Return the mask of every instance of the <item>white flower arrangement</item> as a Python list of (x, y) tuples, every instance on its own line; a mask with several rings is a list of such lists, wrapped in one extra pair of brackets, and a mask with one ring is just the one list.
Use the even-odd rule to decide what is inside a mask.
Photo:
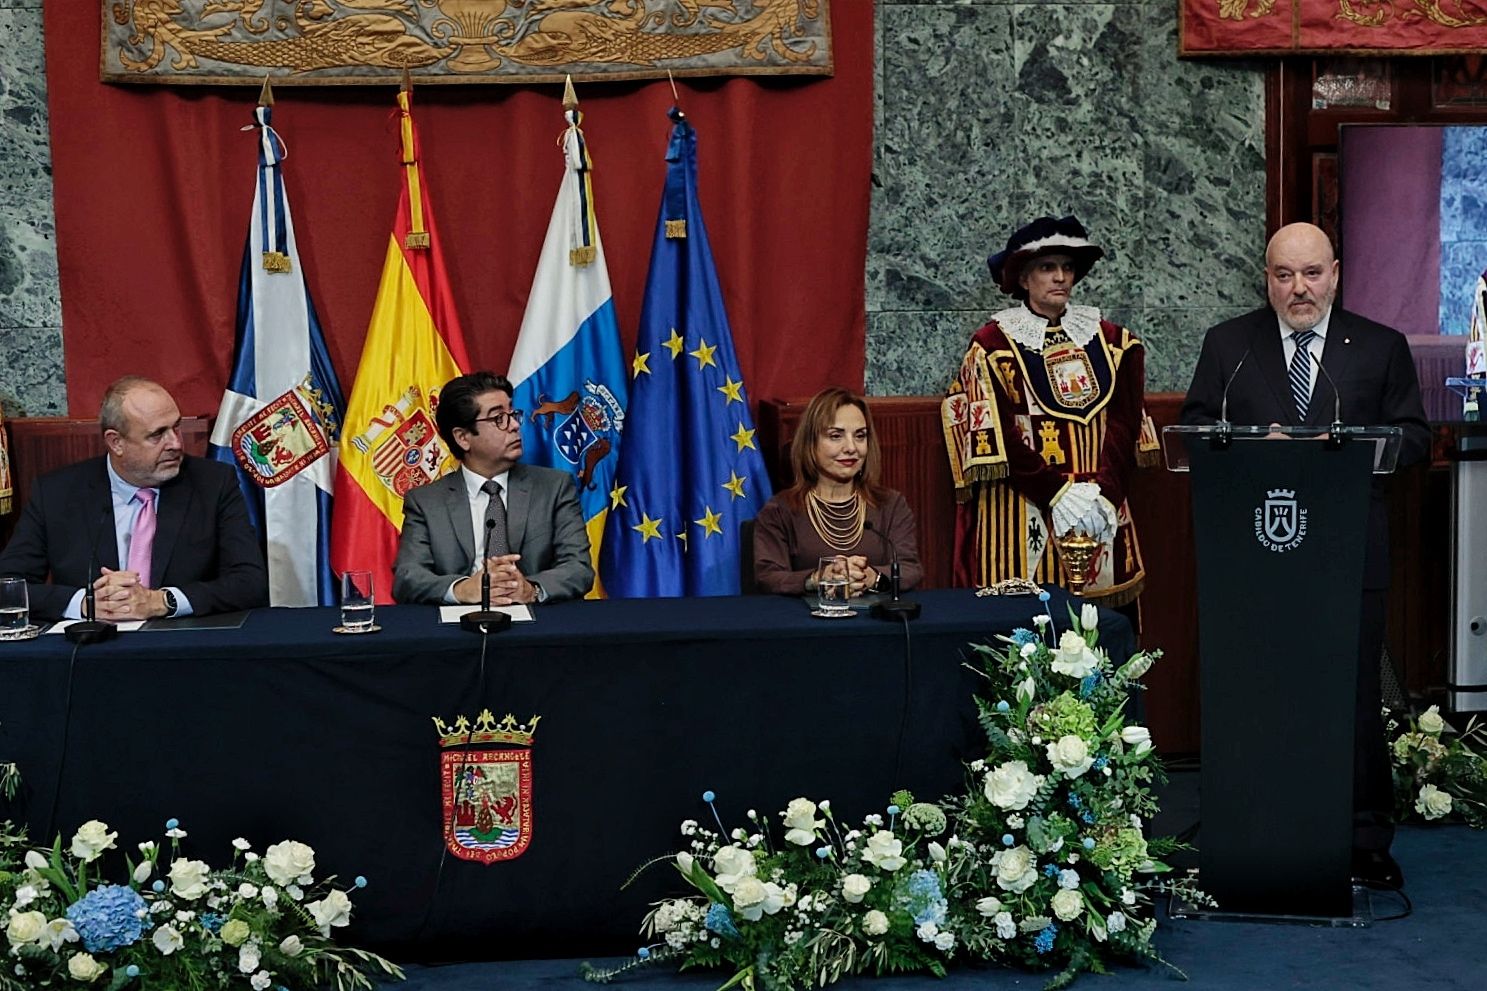
[(1171, 890), (1196, 903), (1210, 903), (1191, 874), (1173, 878), (1160, 858), (1181, 847), (1171, 838), (1147, 838), (1142, 827), (1158, 810), (1152, 788), (1163, 776), (1148, 730), (1124, 721), (1129, 694), (1160, 653), (1140, 653), (1117, 668), (1097, 645), (1098, 613), (1089, 606), (1071, 614), (1065, 632), (1045, 614), (1034, 630), (1017, 630), (998, 647), (975, 646), (988, 690), (976, 700), (988, 743), (986, 754), (968, 763), (966, 791), (934, 805), (897, 792), (884, 814), (870, 813), (856, 829), (838, 823), (828, 802), (796, 798), (781, 815), (785, 832), (780, 838), (751, 810), (753, 849), (732, 844), (712, 792), (705, 793), (717, 831), (688, 818), (681, 827), (690, 849), (670, 860), (694, 893), (656, 903), (641, 928), (649, 940), (634, 960), (612, 970), (584, 967), (585, 978), (605, 983), (637, 966), (659, 961), (733, 969), (728, 985), (763, 989), (821, 987), (850, 975), (924, 970), (941, 976), (956, 958), (1058, 970), (1048, 987), (1064, 987), (1084, 970), (1104, 971), (1115, 958), (1163, 961), (1153, 946), (1152, 893)]
[(1487, 741), (1487, 726), (1473, 715), (1459, 734), (1441, 716), (1438, 706), (1432, 705), (1416, 718), (1405, 717), (1402, 722), (1385, 712), (1395, 795), (1395, 817), (1400, 821), (1419, 819), (1429, 822), (1463, 822), (1475, 828), (1487, 828)]
[[(65, 848), (60, 835), (50, 849), (30, 847), (25, 833), (8, 822), (0, 825), (0, 904), (9, 907), (5, 935), (9, 958), (0, 973), (0, 991), (91, 986), (112, 991), (140, 988), (205, 989), (333, 988), (337, 991), (371, 991), (380, 977), (403, 978), (401, 969), (378, 955), (334, 944), (331, 932), (349, 923), (353, 906), (348, 891), (336, 888), (334, 876), (316, 880), (314, 850), (293, 840), (274, 845), (260, 858), (245, 839), (235, 839), (229, 866), (219, 870), (181, 855), (180, 840), (187, 835), (174, 818), (166, 823), (168, 849), (149, 841), (138, 844), (139, 862), (118, 851), (118, 834), (98, 819), (83, 823)], [(125, 883), (108, 883), (106, 873), (120, 865)], [(353, 887), (364, 887), (366, 879), (357, 877)]]

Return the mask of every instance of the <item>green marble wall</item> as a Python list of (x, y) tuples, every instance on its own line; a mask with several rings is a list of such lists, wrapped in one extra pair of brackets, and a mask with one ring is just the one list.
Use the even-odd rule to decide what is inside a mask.
[(1176, 56), (1176, 2), (878, 1), (877, 149), (867, 272), (867, 385), (872, 394), (940, 393), (974, 329), (1008, 301), (990, 281), (985, 262), (1017, 226), (1040, 214), (1077, 214), (1108, 254), (1076, 292), (1076, 301), (1096, 305), (1143, 337), (1147, 345), (1148, 390), (1184, 390), (1206, 327), (1262, 301), (1261, 260), (1265, 238), (1263, 71), (1253, 62), (1180, 62)]
[[(984, 260), (1016, 226), (1039, 213), (1076, 213), (1109, 253), (1076, 294), (1136, 330), (1147, 341), (1150, 390), (1183, 390), (1206, 326), (1258, 303), (1264, 231), (1263, 93), (1260, 67), (1238, 62), (1181, 63), (1176, 57), (1176, 0), (1093, 2), (877, 0), (877, 145), (867, 268), (867, 384), (873, 394), (940, 393), (971, 332), (1005, 301), (989, 281)], [(0, 389), (6, 414), (47, 415), (66, 411), (42, 46), (41, 0), (0, 0)], [(835, 0), (839, 17), (869, 0)]]

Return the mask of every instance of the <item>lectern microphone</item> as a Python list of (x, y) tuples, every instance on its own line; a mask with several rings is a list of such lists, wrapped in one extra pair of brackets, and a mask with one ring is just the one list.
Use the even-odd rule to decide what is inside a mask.
[(1211, 436), (1211, 445), (1216, 449), (1228, 449), (1232, 438), (1227, 410), (1227, 397), (1231, 386), (1244, 364), (1251, 351), (1247, 348), (1225, 382), (1222, 392), (1220, 414), (1215, 431)]
[(871, 521), (864, 521), (864, 528), (877, 534), (884, 547), (890, 553), (890, 599), (874, 604), (870, 611), (875, 618), (904, 621), (917, 619), (922, 611), (919, 603), (901, 598), (901, 569), (896, 546), (884, 531), (874, 526)]
[[(460, 626), (464, 631), (483, 634), (499, 632), (508, 628), (511, 624), (511, 617), (504, 613), (490, 610), (490, 574), (488, 570), (491, 535), (496, 521), (488, 518), (485, 522), (485, 532), (482, 560), (480, 610), (464, 614), (460, 618)], [(499, 494), (492, 494), (490, 498), (500, 498)]]

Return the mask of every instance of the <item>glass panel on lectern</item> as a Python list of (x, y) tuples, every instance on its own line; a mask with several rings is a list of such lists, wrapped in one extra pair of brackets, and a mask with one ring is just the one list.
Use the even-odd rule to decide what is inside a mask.
[(1332, 430), (1313, 427), (1234, 425), (1173, 425), (1162, 428), (1164, 462), (1168, 471), (1189, 472), (1189, 453), (1192, 444), (1202, 443), (1214, 447), (1227, 447), (1233, 444), (1263, 441), (1292, 440), (1333, 445), (1343, 442), (1351, 444), (1370, 443), (1375, 446), (1373, 474), (1390, 474), (1395, 470), (1403, 433), (1400, 427), (1362, 427), (1346, 426)]

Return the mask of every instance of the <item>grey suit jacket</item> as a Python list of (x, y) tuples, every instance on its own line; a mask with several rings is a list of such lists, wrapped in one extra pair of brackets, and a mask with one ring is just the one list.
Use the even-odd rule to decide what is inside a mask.
[[(519, 570), (531, 581), (540, 585), (550, 600), (582, 597), (592, 587), (594, 576), (589, 543), (572, 476), (562, 471), (517, 463), (510, 471), (507, 495), (508, 539), (512, 552), (520, 554)], [(454, 471), (428, 484), (409, 491), (404, 497), (404, 519), (394, 571), (393, 598), (400, 603), (442, 603), (450, 584), (470, 573), (482, 549), (474, 547), (473, 523), (462, 472)]]

